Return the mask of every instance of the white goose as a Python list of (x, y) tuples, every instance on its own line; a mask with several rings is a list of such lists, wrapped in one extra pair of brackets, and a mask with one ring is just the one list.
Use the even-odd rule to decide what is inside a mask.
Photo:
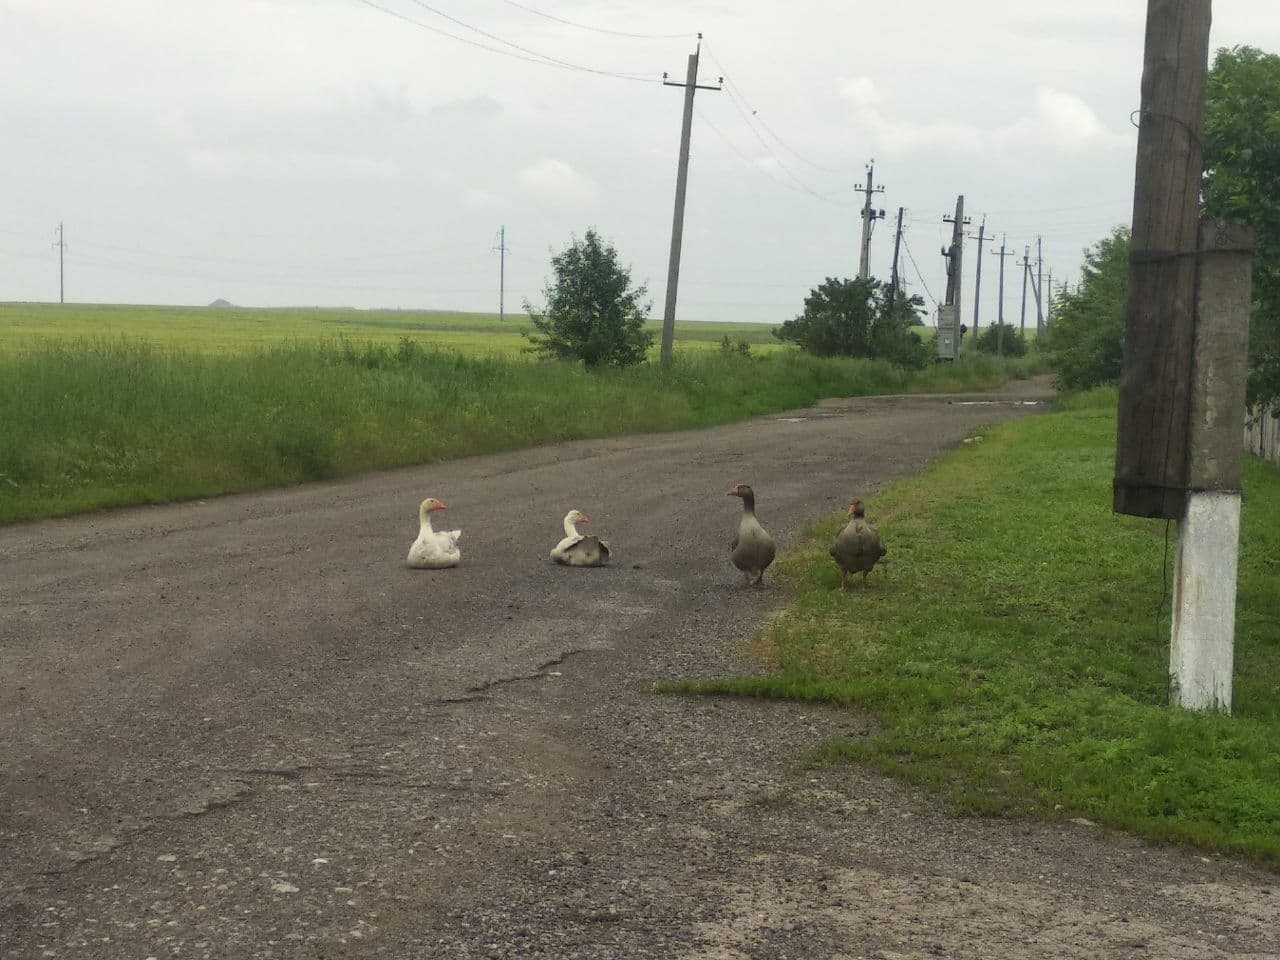
[(457, 543), (461, 535), (461, 530), (445, 531), (433, 531), (430, 519), (430, 512), (446, 509), (446, 504), (433, 497), (428, 497), (422, 501), (419, 509), (420, 529), (419, 535), (410, 547), (406, 561), (408, 566), (416, 568), (439, 569), (456, 566), (460, 560), (460, 552)]
[(571, 566), (603, 566), (608, 563), (611, 551), (608, 542), (593, 535), (579, 534), (576, 524), (588, 522), (589, 518), (574, 508), (564, 516), (563, 523), (565, 535), (550, 552), (550, 558), (555, 562)]

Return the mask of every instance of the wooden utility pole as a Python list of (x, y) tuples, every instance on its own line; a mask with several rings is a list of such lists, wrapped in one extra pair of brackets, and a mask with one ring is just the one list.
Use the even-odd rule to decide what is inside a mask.
[(505, 321), (505, 257), (508, 249), (505, 243), (505, 224), (500, 227), (499, 243), (496, 249), (500, 254), (500, 321)]
[(1045, 305), (1045, 327), (1052, 323), (1054, 298), (1053, 273), (1051, 268), (1048, 275), (1048, 285), (1049, 295)]
[(984, 215), (976, 237), (969, 237), (976, 240), (978, 246), (975, 264), (976, 264), (973, 324), (972, 332), (975, 344), (979, 330), (980, 322), (980, 294), (982, 267), (983, 244), (989, 240), (993, 240), (995, 236), (985, 237), (985, 222), (986, 218)]
[(1029, 255), (1029, 246), (1024, 246), (1024, 255), (1021, 265), (1023, 267), (1020, 324), (1020, 333), (1025, 336), (1028, 280), (1030, 266)]
[(993, 249), (992, 253), (999, 257), (999, 275), (997, 352), (999, 356), (1003, 356), (1003, 342), (1005, 325), (1004, 312), (1005, 270), (1004, 262), (1007, 257), (1014, 255), (1012, 251), (1007, 251), (1007, 235), (1002, 234), (1001, 246), (998, 251)]
[(902, 229), (904, 208), (900, 206), (897, 213), (894, 249), (891, 271), (891, 285), (889, 295), (890, 303), (896, 302), (899, 292), (899, 259), (902, 236)]
[(943, 217), (944, 222), (953, 223), (953, 234), (950, 248), (942, 248), (942, 255), (947, 261), (947, 289), (944, 303), (940, 305), (937, 323), (937, 354), (940, 359), (958, 359), (961, 352), (961, 338), (959, 312), (961, 299), (961, 276), (963, 253), (964, 227), (969, 222), (964, 216), (964, 198), (961, 194), (958, 198), (954, 217)]
[(685, 91), (682, 127), (666, 293), (660, 359), (663, 366), (671, 364), (682, 238), (694, 97), (696, 89), (719, 90), (723, 85), (723, 77), (717, 86), (698, 86), (697, 79), (702, 34), (698, 33), (698, 45), (688, 59), (686, 80), (683, 84), (670, 81), (664, 72), (663, 83), (667, 86), (683, 87)]
[(59, 303), (65, 303), (64, 290), (64, 256), (66, 244), (64, 238), (64, 228), (61, 221), (57, 228), (58, 240), (53, 244), (58, 248), (59, 254)]
[(1118, 403), (1113, 508), (1117, 513), (1179, 520), (1169, 667), (1171, 703), (1191, 710), (1231, 710), (1241, 491), (1241, 427), (1243, 423), (1254, 238), (1250, 230), (1227, 222), (1201, 219), (1204, 113), (1212, 0), (1148, 0), (1136, 166), (1125, 340)]
[(1036, 283), (1035, 288), (1036, 312), (1036, 333), (1038, 338), (1043, 334), (1044, 318), (1043, 295), (1043, 270), (1042, 237), (1037, 235)]
[(1211, 0), (1148, 0), (1137, 151), (1125, 341), (1118, 402), (1116, 463), (1113, 484), (1113, 508), (1117, 513), (1176, 520), (1186, 513), (1189, 399), (1193, 346), (1197, 232), (1203, 169), (1202, 140)]
[(862, 212), (862, 228), (858, 277), (863, 280), (869, 279), (869, 256), (872, 227), (876, 219), (884, 219), (885, 210), (873, 210), (872, 203), (874, 194), (883, 192), (885, 187), (874, 187), (874, 159), (867, 166), (865, 185), (859, 183), (855, 189), (866, 194)]

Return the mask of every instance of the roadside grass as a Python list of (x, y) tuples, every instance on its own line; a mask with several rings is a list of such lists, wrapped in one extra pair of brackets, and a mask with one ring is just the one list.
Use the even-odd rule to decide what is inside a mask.
[(789, 350), (748, 357), (716, 350), (681, 354), (669, 372), (651, 363), (627, 370), (587, 373), (579, 366), (498, 356), (480, 357), (426, 349), (406, 336), (395, 343), (295, 342), (225, 354), (159, 347), (139, 340), (45, 340), (0, 356), (0, 523), (112, 506), (159, 502), (267, 487), (572, 439), (704, 426), (811, 403), (821, 397), (927, 390), (979, 390), (1035, 368), (1031, 365), (978, 360), (939, 367), (913, 375), (881, 362), (817, 359)]
[[(864, 498), (890, 549), (869, 580), (840, 593), (838, 571), (825, 551), (843, 519), (821, 521), (779, 563), (782, 577), (795, 590), (793, 603), (759, 641), (776, 652), (776, 670), (768, 675), (668, 683), (659, 688), (679, 693), (734, 694), (832, 702), (859, 707), (879, 719), (880, 731), (863, 741), (832, 739), (813, 752), (814, 762), (859, 761), (942, 793), (958, 810), (976, 813), (1088, 819), (1155, 839), (1180, 841), (1280, 866), (1280, 473), (1254, 459), (1246, 467), (1233, 716), (1194, 714), (1167, 707), (1169, 597), (1164, 588), (1165, 524), (1110, 513), (1115, 391), (1066, 399), (1060, 412), (1002, 425), (878, 496)], [(1176, 526), (1169, 531), (1169, 576), (1176, 544)]]

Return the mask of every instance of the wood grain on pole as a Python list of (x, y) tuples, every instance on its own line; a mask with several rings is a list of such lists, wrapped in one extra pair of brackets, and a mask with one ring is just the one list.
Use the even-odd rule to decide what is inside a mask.
[(1119, 394), (1113, 500), (1114, 512), (1147, 517), (1180, 518), (1184, 512), (1188, 482), (1188, 427), (1193, 345), (1197, 232), (1202, 169), (1202, 139), (1211, 0), (1149, 0), (1140, 108), (1125, 345)]

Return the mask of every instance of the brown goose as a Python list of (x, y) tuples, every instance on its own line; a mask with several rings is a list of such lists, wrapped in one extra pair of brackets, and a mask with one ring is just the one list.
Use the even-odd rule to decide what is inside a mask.
[(756, 585), (761, 584), (765, 569), (773, 562), (776, 551), (774, 540), (757, 520), (754, 512), (755, 502), (753, 490), (749, 485), (738, 483), (731, 488), (727, 495), (740, 497), (743, 502), (743, 511), (737, 532), (731, 544), (731, 561), (745, 575), (744, 586), (754, 576)]
[(550, 558), (555, 562), (571, 566), (606, 566), (611, 554), (609, 543), (593, 535), (579, 534), (576, 524), (588, 522), (589, 518), (576, 509), (572, 509), (564, 516), (563, 525), (565, 536), (550, 552)]
[(841, 590), (846, 589), (847, 574), (861, 572), (865, 582), (869, 572), (888, 550), (875, 528), (865, 520), (862, 501), (854, 498), (849, 505), (848, 512), (850, 520), (833, 541), (828, 551), (842, 571)]

